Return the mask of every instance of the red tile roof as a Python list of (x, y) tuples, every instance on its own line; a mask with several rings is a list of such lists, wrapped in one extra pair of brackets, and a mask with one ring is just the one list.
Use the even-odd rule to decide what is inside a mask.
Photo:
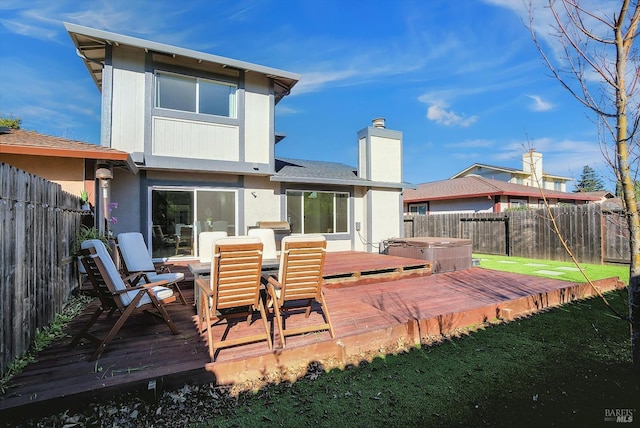
[[(468, 176), (458, 178), (420, 184), (416, 189), (406, 189), (404, 195), (404, 202), (419, 202), (423, 201), (457, 199), (504, 195), (526, 197), (541, 197), (540, 190), (536, 187), (527, 186), (475, 176)], [(544, 189), (545, 197), (555, 199), (585, 201), (599, 201), (601, 198), (592, 194), (562, 192)]]
[(0, 153), (78, 158), (105, 160), (114, 160), (127, 161), (129, 157), (128, 153), (114, 149), (93, 144), (57, 137), (41, 134), (37, 132), (18, 129), (1, 128), (0, 131)]

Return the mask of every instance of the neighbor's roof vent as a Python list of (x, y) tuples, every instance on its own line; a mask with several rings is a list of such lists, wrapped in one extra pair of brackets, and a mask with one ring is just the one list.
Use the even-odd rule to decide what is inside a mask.
[(373, 127), (378, 128), (385, 128), (385, 118), (377, 118), (372, 121), (373, 125)]

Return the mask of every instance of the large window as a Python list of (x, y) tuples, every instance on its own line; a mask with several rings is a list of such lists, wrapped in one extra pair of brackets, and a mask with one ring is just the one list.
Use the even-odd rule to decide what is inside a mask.
[(289, 191), (287, 194), (287, 216), (293, 233), (321, 233), (325, 234), (338, 233), (348, 233), (348, 209), (349, 193), (342, 193), (311, 191)]
[(225, 82), (161, 72), (157, 72), (156, 77), (156, 107), (168, 109), (221, 116), (232, 118), (236, 118), (236, 95), (237, 85)]
[(226, 231), (229, 236), (235, 235), (236, 215), (236, 192), (232, 190), (168, 188), (155, 188), (151, 190), (152, 254), (154, 258), (177, 257), (190, 257), (197, 256), (198, 240), (199, 233), (205, 231)]

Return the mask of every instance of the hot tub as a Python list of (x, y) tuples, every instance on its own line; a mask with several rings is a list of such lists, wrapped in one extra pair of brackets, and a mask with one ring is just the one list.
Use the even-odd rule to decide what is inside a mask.
[(433, 273), (456, 271), (471, 268), (472, 264), (472, 241), (468, 239), (436, 237), (415, 237), (411, 238), (393, 238), (385, 241), (385, 253), (391, 255), (413, 258), (428, 261), (432, 263), (432, 269)]

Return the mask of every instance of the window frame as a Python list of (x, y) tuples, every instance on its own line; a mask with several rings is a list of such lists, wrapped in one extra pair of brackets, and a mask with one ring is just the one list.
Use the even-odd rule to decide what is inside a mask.
[(166, 256), (158, 257), (154, 255), (151, 240), (153, 233), (153, 191), (178, 192), (189, 192), (192, 196), (192, 204), (190, 210), (192, 221), (187, 224), (193, 228), (194, 232), (200, 232), (196, 226), (199, 221), (203, 221), (198, 216), (199, 211), (199, 206), (198, 192), (223, 192), (233, 194), (233, 223), (232, 228), (233, 232), (229, 236), (234, 236), (238, 234), (240, 217), (240, 194), (239, 189), (233, 188), (213, 186), (211, 187), (204, 186), (164, 185), (150, 185), (147, 189), (147, 221), (148, 225), (147, 230), (148, 236), (150, 237), (148, 246), (154, 260), (161, 260), (166, 258), (170, 260), (178, 258), (195, 258), (199, 257), (198, 251), (198, 245), (199, 233), (194, 233), (192, 243), (192, 254), (185, 257), (171, 256)]
[(528, 199), (514, 198), (509, 198), (509, 208), (513, 208), (525, 206), (523, 207), (529, 207), (529, 201)]
[[(192, 114), (200, 116), (204, 116), (222, 118), (230, 120), (238, 120), (239, 90), (240, 86), (237, 81), (230, 79), (193, 75), (158, 69), (154, 71), (154, 108), (160, 111), (175, 112), (179, 112), (185, 114)], [(194, 110), (186, 110), (160, 106), (160, 98), (159, 94), (161, 77), (162, 75), (194, 82), (196, 91), (194, 101)], [(233, 88), (233, 99), (228, 99), (229, 107), (229, 115), (224, 115), (200, 112), (201, 107), (200, 96), (201, 89), (200, 88), (202, 83), (224, 86)]]
[[(428, 202), (426, 203), (412, 203), (408, 204), (408, 214), (413, 215), (427, 215), (429, 211), (429, 206)], [(420, 210), (422, 208), (424, 209), (424, 213), (421, 213)], [(414, 211), (411, 210), (416, 210)]]
[[(321, 190), (305, 189), (289, 189), (285, 191), (285, 211), (287, 214), (287, 220), (290, 224), (292, 233), (300, 233), (304, 234), (315, 233), (332, 236), (349, 234), (351, 230), (350, 217), (351, 219), (351, 192), (347, 191)], [(308, 193), (317, 193), (333, 195), (332, 217), (332, 226), (333, 232), (327, 232), (305, 231), (305, 212), (304, 210), (305, 202), (304, 195)], [(295, 224), (290, 215), (289, 196), (295, 193), (300, 195), (300, 206), (298, 210), (301, 215), (300, 231), (294, 230)], [(346, 207), (345, 217), (341, 222), (338, 218), (337, 202), (336, 195), (344, 195), (345, 199), (345, 209)], [(343, 222), (347, 228), (343, 231), (337, 231), (339, 224)]]

